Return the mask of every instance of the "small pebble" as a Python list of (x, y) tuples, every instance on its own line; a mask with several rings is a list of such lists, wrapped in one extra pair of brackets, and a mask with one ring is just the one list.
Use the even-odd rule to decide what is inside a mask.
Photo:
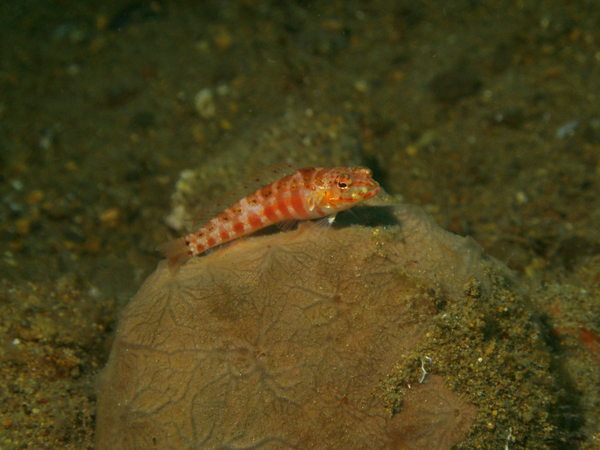
[(216, 113), (216, 109), (214, 101), (214, 97), (212, 92), (209, 88), (205, 88), (200, 90), (195, 96), (194, 101), (194, 105), (197, 112), (202, 118), (206, 119), (210, 119), (214, 117)]
[(570, 120), (562, 125), (556, 130), (555, 134), (557, 138), (562, 139), (572, 135), (575, 131), (579, 124), (579, 120)]
[(27, 195), (26, 200), (28, 204), (32, 205), (36, 205), (40, 203), (44, 198), (44, 192), (40, 190), (37, 189), (32, 191)]
[(22, 182), (21, 181), (17, 179), (14, 179), (10, 181), (10, 184), (13, 189), (17, 191), (21, 191), (22, 190), (24, 186)]
[(220, 28), (215, 34), (214, 38), (214, 42), (217, 47), (222, 50), (226, 50), (231, 46), (233, 42), (233, 37), (226, 28)]
[(522, 191), (520, 191), (515, 194), (517, 204), (521, 204), (520, 205), (524, 204), (528, 202), (528, 198), (526, 194)]
[(119, 219), (120, 213), (119, 209), (115, 207), (106, 210), (101, 213), (99, 217), (100, 221), (104, 227), (114, 227), (117, 223)]
[(365, 80), (359, 79), (361, 80), (356, 80), (353, 85), (356, 90), (361, 93), (365, 93), (369, 90), (369, 86), (367, 81)]

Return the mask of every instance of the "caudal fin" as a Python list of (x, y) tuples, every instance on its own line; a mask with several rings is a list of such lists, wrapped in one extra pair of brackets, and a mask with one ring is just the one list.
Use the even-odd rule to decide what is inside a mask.
[(188, 246), (186, 244), (184, 239), (181, 238), (166, 242), (158, 246), (156, 250), (161, 252), (167, 259), (169, 268), (174, 274), (182, 264), (183, 265), (191, 256)]

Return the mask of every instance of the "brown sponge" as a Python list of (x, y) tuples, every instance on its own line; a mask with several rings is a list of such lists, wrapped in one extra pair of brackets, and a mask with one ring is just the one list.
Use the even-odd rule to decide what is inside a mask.
[(194, 258), (173, 274), (162, 262), (140, 289), (122, 315), (110, 358), (101, 378), (97, 424), (98, 449), (171, 448), (450, 448), (466, 436), (477, 409), (448, 388), (441, 376), (431, 375), (407, 388), (400, 413), (393, 415), (380, 387), (397, 362), (422, 341), (439, 304), (461, 295), (468, 280), (478, 279), (485, 289), (485, 271), (491, 267), (474, 241), (448, 233), (435, 225), (419, 208), (395, 205), (385, 211), (396, 225), (323, 227), (308, 224), (291, 231), (249, 238), (211, 254)]

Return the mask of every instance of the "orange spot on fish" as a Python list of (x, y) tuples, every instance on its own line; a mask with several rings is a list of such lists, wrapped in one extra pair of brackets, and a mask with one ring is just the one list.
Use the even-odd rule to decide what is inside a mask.
[(298, 217), (301, 217), (306, 216), (307, 213), (305, 208), (303, 199), (302, 199), (300, 191), (297, 190), (292, 192), (291, 198), (290, 200), (292, 208), (294, 209)]
[(237, 222), (233, 224), (233, 230), (237, 233), (241, 233), (243, 232), (245, 228), (243, 223), (239, 222)]
[(278, 217), (274, 209), (270, 206), (265, 206), (263, 212), (267, 219), (274, 223), (277, 221)]
[(263, 225), (263, 221), (262, 220), (258, 215), (254, 214), (249, 214), (248, 217), (248, 221), (251, 226), (255, 228), (261, 227)]
[(288, 208), (285, 200), (282, 196), (278, 196), (276, 203), (277, 208), (278, 208), (282, 215), (284, 219), (289, 219), (292, 217)]

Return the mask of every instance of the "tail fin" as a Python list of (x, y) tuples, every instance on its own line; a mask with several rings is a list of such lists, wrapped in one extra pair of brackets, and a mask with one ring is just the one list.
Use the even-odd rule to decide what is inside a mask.
[(191, 253), (183, 238), (179, 238), (171, 241), (166, 242), (158, 246), (156, 250), (161, 252), (167, 259), (169, 268), (172, 273), (176, 273), (179, 267), (184, 264), (187, 260), (191, 258)]

